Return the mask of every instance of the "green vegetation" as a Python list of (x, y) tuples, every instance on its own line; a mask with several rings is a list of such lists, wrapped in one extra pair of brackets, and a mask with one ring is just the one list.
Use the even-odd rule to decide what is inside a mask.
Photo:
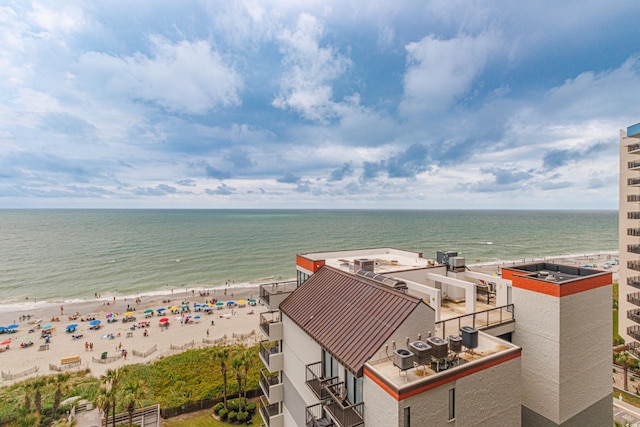
[(618, 314), (619, 288), (618, 283), (613, 283), (613, 293), (612, 297), (613, 299), (612, 303), (613, 309), (613, 344), (615, 345), (624, 344), (624, 340), (618, 333)]
[[(187, 414), (165, 420), (163, 420), (163, 427), (229, 427), (229, 423), (218, 420), (212, 416), (212, 411), (200, 411), (191, 414)], [(264, 423), (257, 411), (249, 425), (251, 426), (257, 427)]]
[[(259, 370), (258, 345), (250, 348), (240, 346), (226, 347), (214, 347), (188, 351), (158, 360), (150, 364), (129, 365), (115, 370), (110, 370), (99, 379), (90, 377), (87, 371), (39, 377), (21, 382), (11, 386), (0, 388), (0, 426), (47, 425), (71, 408), (60, 405), (66, 398), (78, 396), (93, 403), (103, 410), (115, 413), (130, 412), (137, 408), (158, 403), (164, 409), (177, 407), (200, 400), (221, 398), (225, 395), (234, 396), (259, 387)], [(233, 375), (227, 383), (219, 368), (222, 364)], [(235, 412), (241, 412), (238, 407)]]

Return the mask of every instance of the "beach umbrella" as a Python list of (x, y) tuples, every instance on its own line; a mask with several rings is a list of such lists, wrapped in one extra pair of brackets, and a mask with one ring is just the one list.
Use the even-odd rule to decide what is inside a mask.
[(46, 324), (42, 326), (42, 329), (46, 330), (51, 329), (54, 327), (50, 324)]
[(238, 301), (239, 304), (243, 304), (247, 302), (243, 299), (242, 299)]
[(194, 319), (198, 319), (202, 318), (198, 315), (194, 316)]
[(163, 307), (160, 308), (159, 307), (156, 311), (160, 313), (161, 312), (165, 311), (167, 309)]
[(2, 326), (0, 326), (0, 333), (3, 333), (6, 329), (6, 327)]
[(169, 319), (165, 317), (160, 319), (159, 318), (159, 322), (163, 323), (164, 322), (168, 322), (169, 320)]
[(13, 324), (8, 326), (5, 328), (8, 330), (10, 330), (16, 329), (20, 326), (17, 324)]
[(94, 321), (90, 321), (89, 323), (91, 326), (95, 326), (100, 324), (102, 322), (99, 320), (92, 320)]
[(202, 305), (198, 303), (194, 303), (194, 307), (197, 307), (195, 308), (200, 307), (202, 306)]
[(74, 329), (78, 327), (78, 324), (71, 324), (67, 326), (66, 329), (67, 330)]
[(1, 346), (9, 345), (13, 342), (10, 340), (6, 340), (0, 343)]
[(114, 312), (112, 313), (107, 314), (106, 318), (107, 316), (107, 318), (118, 317), (119, 314), (117, 312)]
[(123, 314), (126, 316), (131, 316), (135, 313), (132, 311), (128, 311)]
[(233, 301), (228, 301), (227, 304), (227, 306), (232, 306), (236, 303)]
[(144, 311), (144, 315), (145, 314), (153, 313), (153, 310), (152, 309), (148, 309)]
[(183, 304), (182, 309), (188, 309), (191, 307), (188, 305), (184, 305)]
[(211, 306), (207, 306), (203, 309), (206, 311), (208, 311), (212, 310), (212, 307)]

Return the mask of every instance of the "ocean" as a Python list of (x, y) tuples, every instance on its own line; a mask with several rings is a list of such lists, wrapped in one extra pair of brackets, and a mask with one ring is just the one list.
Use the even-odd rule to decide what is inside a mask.
[(426, 257), (435, 258), (437, 250), (454, 250), (466, 258), (468, 264), (548, 256), (582, 254), (618, 250), (618, 211), (517, 211), (455, 210), (451, 211), (359, 210), (0, 210), (0, 306), (28, 306), (36, 301), (54, 303), (91, 299), (96, 295), (139, 295), (191, 289), (210, 289), (214, 287), (251, 285), (266, 280), (285, 280), (295, 277), (295, 255), (300, 253), (385, 246), (420, 252)]

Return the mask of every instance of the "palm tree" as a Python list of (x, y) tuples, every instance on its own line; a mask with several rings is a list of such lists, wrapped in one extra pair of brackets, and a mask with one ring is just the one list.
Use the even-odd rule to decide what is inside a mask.
[(247, 350), (245, 350), (242, 354), (243, 363), (244, 371), (244, 384), (243, 391), (245, 402), (247, 398), (247, 380), (249, 371), (253, 364), (253, 353)]
[(57, 410), (60, 404), (63, 394), (67, 389), (66, 381), (70, 378), (68, 374), (58, 374), (53, 378), (53, 382), (56, 387), (54, 397), (53, 410), (53, 414), (54, 420), (57, 416)]
[(109, 391), (105, 388), (101, 388), (98, 395), (96, 399), (96, 405), (99, 409), (103, 411), (104, 415), (105, 425), (104, 427), (108, 427), (108, 411), (109, 413), (112, 397)]
[(215, 350), (214, 354), (214, 358), (220, 362), (220, 368), (223, 379), (223, 400), (224, 408), (227, 409), (227, 368), (226, 363), (229, 357), (229, 349), (225, 347), (220, 347)]
[(623, 352), (618, 355), (617, 360), (618, 360), (617, 364), (623, 368), (624, 378), (624, 390), (628, 392), (628, 372), (629, 368), (635, 364), (635, 359), (629, 353)]
[(112, 419), (112, 427), (115, 427), (116, 403), (117, 391), (119, 384), (121, 376), (121, 369), (108, 369), (105, 375), (101, 376), (100, 380), (110, 392), (111, 399)]
[(129, 427), (132, 427), (133, 423), (133, 414), (135, 410), (141, 403), (141, 397), (143, 390), (142, 383), (138, 380), (134, 380), (136, 381), (131, 381), (125, 384), (123, 389), (121, 391), (121, 395), (120, 397), (128, 413), (129, 421)]
[(242, 412), (242, 381), (243, 373), (242, 375), (243, 360), (241, 356), (236, 356), (232, 361), (232, 367), (235, 373), (235, 376), (238, 383), (238, 396), (239, 408), (238, 412)]

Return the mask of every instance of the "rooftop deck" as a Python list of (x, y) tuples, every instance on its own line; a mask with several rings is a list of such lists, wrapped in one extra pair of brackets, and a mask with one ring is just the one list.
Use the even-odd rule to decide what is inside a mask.
[(307, 259), (317, 261), (323, 261), (327, 265), (346, 271), (354, 272), (354, 261), (362, 259), (366, 259), (374, 262), (374, 272), (381, 274), (412, 269), (429, 268), (438, 265), (433, 259), (423, 258), (421, 253), (401, 250), (390, 248), (373, 248), (371, 249), (362, 249), (342, 251), (310, 253), (299, 255)]

